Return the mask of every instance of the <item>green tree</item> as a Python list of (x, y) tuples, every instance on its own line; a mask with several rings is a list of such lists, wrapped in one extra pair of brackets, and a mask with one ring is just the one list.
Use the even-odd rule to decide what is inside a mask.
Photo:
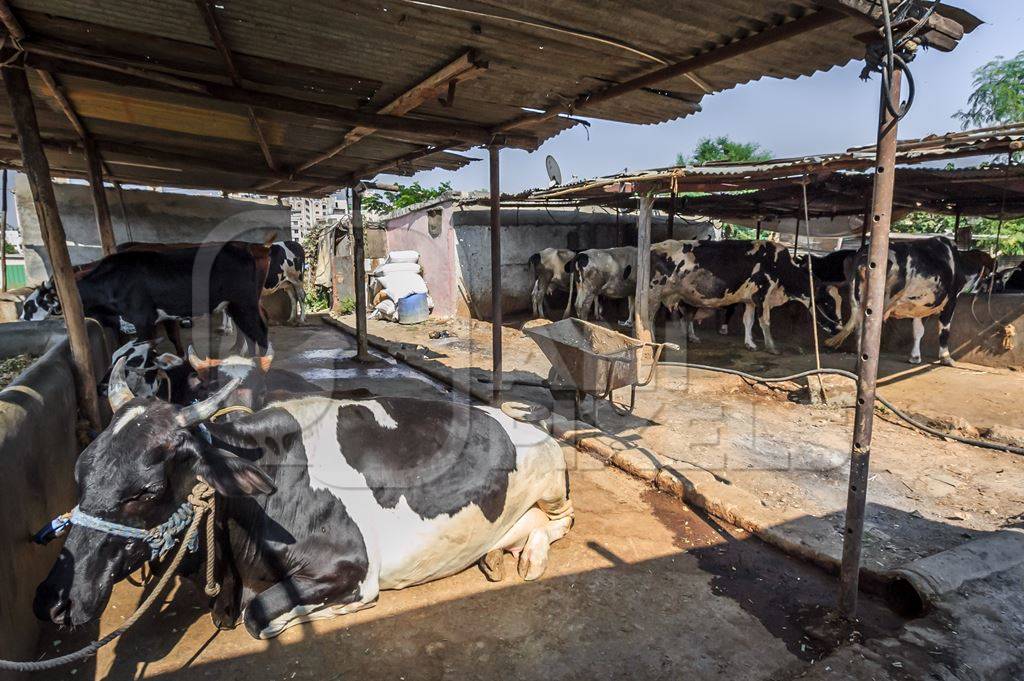
[[(970, 225), (975, 241), (975, 246), (990, 251), (995, 251), (998, 235), (998, 253), (1006, 255), (1024, 255), (1024, 219), (1004, 220), (1001, 226), (998, 220), (979, 217), (962, 217), (962, 225)], [(925, 234), (945, 234), (953, 238), (955, 227), (955, 216), (919, 212), (911, 214), (893, 225), (894, 232)]]
[(772, 153), (753, 142), (738, 142), (725, 135), (714, 138), (704, 137), (699, 140), (692, 156), (688, 157), (682, 154), (677, 154), (676, 164), (680, 166), (692, 165), (697, 166), (719, 161), (739, 162), (748, 161), (764, 161), (772, 158)]
[(964, 129), (971, 127), (981, 127), (986, 125), (1024, 121), (1024, 51), (1009, 60), (1000, 56), (974, 71), (974, 91), (968, 99), (968, 109), (954, 114), (962, 123)]
[(377, 192), (369, 193), (363, 197), (362, 206), (366, 209), (380, 214), (384, 214), (419, 203), (431, 200), (451, 191), (451, 182), (443, 182), (435, 188), (424, 187), (417, 181), (409, 185), (398, 184), (399, 192)]

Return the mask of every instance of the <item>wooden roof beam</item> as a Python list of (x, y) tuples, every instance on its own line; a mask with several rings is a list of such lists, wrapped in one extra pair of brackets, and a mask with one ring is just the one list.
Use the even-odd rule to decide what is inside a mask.
[[(326, 120), (350, 127), (364, 126), (377, 130), (403, 132), (455, 140), (459, 143), (489, 144), (496, 134), (484, 126), (458, 121), (415, 119), (360, 111), (314, 101), (247, 89), (215, 82), (178, 76), (152, 70), (144, 62), (110, 57), (72, 46), (26, 40), (20, 45), (27, 54), (26, 62), (33, 67), (113, 84), (177, 92), (228, 103), (246, 105)], [(519, 144), (526, 145), (537, 140), (528, 135), (515, 135)], [(9, 50), (4, 52), (5, 56), (12, 56)]]
[[(209, 35), (215, 46), (220, 54), (233, 85), (238, 88), (242, 88), (242, 79), (236, 65), (231, 51), (220, 29), (212, 4), (209, 0), (195, 0), (196, 5), (206, 24)], [(269, 145), (253, 106), (247, 104), (246, 109), (249, 120), (257, 141), (268, 167), (272, 170), (277, 170), (277, 166), (273, 159)]]
[[(470, 50), (408, 89), (378, 111), (382, 115), (403, 116), (444, 92), (450, 92), (455, 85), (477, 78), (484, 74), (488, 67), (487, 62), (478, 60), (474, 51)], [(292, 171), (292, 177), (300, 175), (311, 168), (336, 156), (362, 139), (376, 132), (376, 128), (360, 126), (350, 130), (339, 144), (303, 163)], [(257, 190), (269, 189), (274, 185), (260, 185)]]

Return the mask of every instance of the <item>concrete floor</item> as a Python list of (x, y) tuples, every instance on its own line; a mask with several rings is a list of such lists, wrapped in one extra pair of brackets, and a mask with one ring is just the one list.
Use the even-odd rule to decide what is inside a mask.
[[(514, 577), (492, 585), (474, 568), (439, 582), (382, 595), (378, 606), (358, 614), (292, 629), (270, 642), (253, 641), (242, 629), (216, 633), (199, 597), (187, 585), (117, 642), (75, 669), (37, 676), (41, 679), (230, 678), (288, 679), (597, 678), (675, 678), (770, 679), (802, 669), (831, 652), (837, 641), (819, 632), (836, 590), (831, 578), (764, 545), (742, 532), (700, 515), (625, 474), (566, 447), (577, 523), (567, 538), (554, 546), (549, 571), (541, 581), (527, 584)], [(386, 363), (368, 369), (352, 363), (350, 338), (329, 326), (316, 324), (300, 329), (274, 328), (275, 367), (292, 371), (328, 390), (363, 386), (377, 391), (445, 398), (439, 387), (403, 366)], [(143, 590), (124, 582), (118, 586), (100, 625), (69, 632), (50, 627), (41, 638), (40, 657), (70, 651), (113, 627), (132, 611)], [(877, 602), (866, 598), (862, 610), (866, 636), (888, 636), (902, 623)]]

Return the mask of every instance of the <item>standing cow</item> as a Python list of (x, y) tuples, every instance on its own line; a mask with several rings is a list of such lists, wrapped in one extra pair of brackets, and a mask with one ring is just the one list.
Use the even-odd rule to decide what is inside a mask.
[(748, 349), (757, 350), (752, 331), (755, 315), (759, 322), (768, 352), (778, 354), (770, 330), (770, 310), (793, 300), (810, 307), (810, 283), (807, 270), (796, 262), (785, 247), (769, 241), (725, 240), (721, 241), (691, 241), (667, 240), (654, 245), (651, 250), (651, 282), (649, 290), (649, 309), (652, 316), (660, 304), (669, 309), (682, 306), (688, 339), (697, 341), (691, 321), (698, 308), (721, 308), (743, 303), (744, 343)]
[[(221, 588), (213, 607), (217, 626), (234, 626), (240, 615), (250, 635), (271, 638), (292, 624), (352, 612), (374, 605), (381, 590), (398, 589), (439, 579), (479, 563), (490, 579), (501, 579), (503, 552), (516, 554), (521, 577), (537, 580), (546, 569), (550, 544), (567, 534), (573, 517), (561, 447), (541, 429), (511, 419), (497, 409), (401, 397), (369, 399), (300, 398), (275, 403), (252, 414), (233, 413), (217, 424), (209, 421), (240, 383), (236, 377), (206, 400), (183, 408), (150, 398), (133, 398), (123, 383), (123, 363), (112, 372), (111, 405), (115, 412), (109, 427), (81, 453), (76, 462), (79, 499), (64, 546), (48, 576), (35, 592), (34, 611), (41, 619), (78, 626), (100, 617), (114, 586), (152, 557), (153, 547), (130, 532), (163, 524), (182, 504), (199, 476), (216, 489), (218, 522), (215, 541)], [(201, 541), (201, 551), (215, 550)]]
[[(575, 251), (567, 249), (546, 248), (532, 255), (528, 262), (534, 282), (531, 294), (532, 311), (535, 318), (545, 318), (544, 305), (546, 296), (554, 291), (570, 292), (570, 274), (566, 267), (576, 255)], [(572, 299), (570, 294), (570, 300), (566, 308), (566, 314)]]
[(588, 309), (592, 306), (596, 317), (600, 316), (600, 297), (615, 299), (627, 299), (629, 314), (627, 321), (620, 321), (620, 325), (628, 325), (632, 323), (635, 299), (637, 248), (632, 246), (604, 249), (591, 249), (580, 252), (565, 266), (570, 275), (570, 301), (574, 283), (577, 290), (575, 304), (575, 316), (586, 321)]
[[(908, 318), (913, 320), (913, 344), (909, 360), (913, 365), (921, 362), (921, 340), (924, 334), (924, 319), (935, 315), (939, 316), (939, 356), (941, 364), (950, 366), (954, 364), (948, 348), (950, 328), (959, 294), (984, 279), (994, 268), (993, 258), (982, 252), (960, 252), (949, 238), (931, 237), (923, 239), (893, 241), (890, 245), (887, 263), (883, 320), (891, 318)], [(841, 313), (830, 309), (818, 317), (828, 333), (834, 334), (824, 342), (830, 347), (837, 348), (856, 330), (860, 331), (862, 296), (867, 274), (869, 255), (867, 249), (863, 247), (856, 256), (847, 260), (847, 291), (850, 313), (845, 323), (841, 323)], [(823, 305), (834, 305), (834, 301), (822, 300)]]

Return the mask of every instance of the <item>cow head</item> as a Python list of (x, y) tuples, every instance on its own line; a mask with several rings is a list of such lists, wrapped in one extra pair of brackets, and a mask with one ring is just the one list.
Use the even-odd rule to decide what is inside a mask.
[(21, 319), (29, 321), (38, 321), (43, 320), (52, 315), (62, 315), (61, 305), (54, 286), (52, 282), (48, 281), (35, 288), (23, 301)]
[(818, 324), (828, 335), (833, 336), (839, 332), (844, 326), (842, 317), (843, 311), (843, 298), (840, 286), (833, 283), (824, 283), (818, 282), (815, 287), (815, 310)]
[(197, 374), (200, 382), (211, 390), (233, 380), (238, 380), (238, 386), (229, 397), (225, 406), (239, 406), (255, 410), (261, 408), (265, 402), (266, 388), (265, 377), (273, 360), (273, 347), (269, 345), (266, 353), (261, 356), (251, 356), (248, 351), (248, 342), (244, 341), (241, 354), (233, 354), (223, 358), (201, 358), (190, 345), (188, 352), (188, 361)]
[[(110, 424), (79, 456), (75, 468), (80, 510), (116, 524), (146, 529), (162, 524), (183, 502), (199, 475), (223, 495), (248, 495), (274, 492), (271, 480), (251, 462), (209, 444), (200, 429), (237, 388), (237, 381), (232, 381), (205, 400), (183, 408), (149, 397), (134, 397), (125, 380), (124, 359), (119, 360), (112, 373), (108, 397), (114, 414)], [(61, 624), (81, 625), (98, 617), (109, 599), (113, 585), (141, 566), (151, 555), (145, 543), (87, 527), (72, 525), (57, 561), (36, 592), (33, 608), (38, 618)]]

